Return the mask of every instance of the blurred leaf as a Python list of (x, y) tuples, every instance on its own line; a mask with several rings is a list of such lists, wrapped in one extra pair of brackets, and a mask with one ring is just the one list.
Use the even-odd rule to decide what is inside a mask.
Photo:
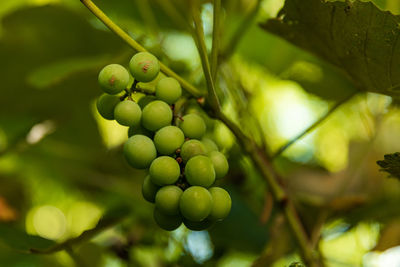
[(303, 88), (309, 92), (327, 99), (341, 100), (342, 99), (356, 91), (353, 83), (341, 72), (337, 68), (318, 60), (311, 60), (307, 61), (295, 61), (282, 75), (282, 79), (290, 79), (300, 84)]
[(377, 160), (377, 164), (381, 167), (381, 171), (382, 171), (386, 172), (390, 174), (390, 177), (394, 177), (398, 179), (400, 179), (400, 154), (398, 151), (397, 153), (389, 154), (388, 154), (384, 156), (384, 160), (378, 161)]
[(378, 242), (374, 248), (373, 250), (380, 251), (384, 251), (390, 248), (400, 245), (400, 222), (398, 219), (390, 222), (386, 225), (384, 227), (381, 231), (380, 237)]
[(27, 78), (29, 83), (37, 88), (42, 89), (56, 83), (61, 81), (66, 78), (70, 75), (82, 71), (90, 69), (100, 68), (108, 63), (109, 57), (101, 56), (96, 56), (94, 57), (84, 57), (74, 58), (63, 60), (40, 67), (29, 74)]
[(70, 239), (58, 244), (51, 246), (40, 246), (42, 247), (35, 246), (31, 246), (30, 251), (34, 253), (45, 254), (52, 253), (63, 250), (70, 247), (70, 246), (78, 244), (89, 240), (99, 233), (119, 222), (125, 218), (129, 215), (131, 210), (129, 206), (122, 204), (124, 205), (118, 205), (111, 208), (105, 213), (94, 228), (84, 231), (80, 236)]
[(380, 10), (371, 2), (328, 2), (317, 0), (287, 0), (284, 7), (281, 11), (278, 18), (269, 20), (262, 25), (264, 29), (279, 36), (300, 47), (317, 55), (345, 71), (359, 90), (376, 92), (394, 96), (400, 92), (400, 44), (398, 40), (400, 33), (400, 17)]
[(44, 249), (54, 245), (53, 241), (36, 236), (29, 235), (23, 230), (17, 228), (13, 226), (6, 224), (0, 223), (0, 240), (9, 247), (18, 251), (25, 252), (29, 252), (30, 248)]
[(244, 58), (249, 61), (255, 62), (267, 68), (267, 70), (284, 79), (290, 79), (300, 84), (306, 91), (329, 100), (341, 100), (345, 96), (357, 90), (354, 86), (353, 82), (346, 76), (344, 72), (334, 66), (328, 64), (314, 55), (295, 46), (270, 33), (264, 31), (255, 23), (242, 37), (241, 41), (238, 47), (238, 53)]
[[(28, 114), (37, 120), (71, 118), (81, 116), (89, 113), (89, 103), (96, 95), (100, 94), (97, 83), (97, 70), (90, 72), (81, 72), (85, 69), (96, 67), (92, 60), (99, 62), (117, 51), (122, 53), (123, 43), (111, 33), (93, 28), (88, 22), (76, 13), (60, 6), (46, 6), (21, 9), (6, 16), (3, 20), (4, 33), (0, 41), (0, 56), (8, 68), (3, 68), (0, 77), (2, 81), (2, 97), (0, 101), (0, 113), (16, 116), (23, 114)], [(52, 90), (38, 91), (37, 87), (41, 87), (52, 85)], [(67, 99), (73, 99), (73, 108)], [(48, 23), (49, 19), (53, 23)]]

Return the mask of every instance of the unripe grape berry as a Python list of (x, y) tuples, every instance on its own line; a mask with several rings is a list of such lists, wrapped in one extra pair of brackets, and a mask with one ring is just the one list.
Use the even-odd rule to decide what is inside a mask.
[(122, 66), (118, 64), (111, 64), (104, 67), (100, 72), (98, 77), (98, 81), (100, 85), (104, 92), (112, 95), (117, 94), (127, 88), (130, 79), (129, 72)]
[(108, 120), (113, 120), (114, 118), (114, 109), (117, 104), (121, 102), (118, 96), (111, 95), (107, 94), (102, 94), (98, 99), (96, 103), (96, 106), (99, 113), (102, 117)]
[(181, 156), (184, 163), (185, 163), (191, 158), (198, 155), (204, 155), (206, 154), (206, 150), (203, 144), (203, 143), (198, 140), (189, 140), (185, 142), (184, 143), (181, 148), (180, 156)]
[(208, 154), (213, 151), (218, 151), (218, 147), (215, 142), (208, 138), (204, 138), (204, 136), (201, 140), (202, 144), (203, 143), (206, 150), (207, 155)]
[(132, 74), (135, 79), (141, 82), (149, 82), (156, 78), (159, 72), (160, 68), (159, 62), (157, 58), (151, 54), (147, 52), (139, 52), (132, 57), (129, 64), (129, 67)]
[(179, 201), (181, 196), (183, 192), (182, 189), (177, 186), (173, 185), (168, 185), (170, 186), (165, 186), (160, 189), (157, 193), (156, 195), (155, 202), (156, 209), (157, 209), (164, 214), (169, 215), (175, 215), (179, 214)]
[(212, 151), (212, 152), (208, 154), (208, 155), (212, 162), (215, 170), (216, 175), (216, 179), (218, 179), (222, 178), (227, 174), (229, 169), (229, 165), (227, 160), (224, 154), (218, 151)]
[(143, 169), (148, 168), (157, 155), (157, 152), (153, 142), (149, 137), (142, 135), (134, 135), (128, 139), (124, 145), (123, 153), (128, 163), (133, 167), (139, 169)]
[(143, 109), (148, 104), (158, 99), (155, 96), (151, 95), (147, 95), (145, 96), (140, 98), (138, 102), (139, 106)]
[(156, 100), (146, 105), (142, 112), (142, 126), (151, 131), (156, 131), (163, 127), (171, 124), (172, 118), (173, 116), (172, 111), (169, 105), (162, 101), (158, 100)]
[(185, 176), (189, 184), (192, 185), (207, 187), (211, 186), (215, 181), (215, 171), (212, 162), (209, 157), (201, 155), (197, 155), (199, 156), (192, 157), (187, 163), (185, 167)]
[(174, 126), (166, 126), (157, 131), (154, 137), (154, 142), (157, 150), (160, 154), (165, 155), (169, 155), (175, 153), (176, 150), (181, 147), (181, 146), (184, 142), (184, 135), (183, 133), (178, 127)]
[(186, 137), (193, 139), (200, 139), (204, 135), (206, 130), (206, 126), (204, 121), (201, 116), (198, 115), (194, 113), (190, 114), (183, 116), (183, 120), (179, 125)]
[(160, 187), (152, 183), (149, 175), (147, 175), (142, 185), (142, 194), (145, 200), (146, 200), (149, 202), (153, 203), (155, 202), (155, 198), (157, 193), (160, 188)]
[(162, 213), (156, 209), (154, 209), (154, 219), (155, 221), (158, 225), (161, 228), (168, 231), (172, 231), (176, 229), (182, 224), (182, 220), (181, 216), (177, 215), (166, 215)]
[(159, 80), (156, 86), (156, 91), (155, 89), (156, 96), (158, 99), (163, 101), (171, 105), (173, 104), (181, 97), (182, 91), (181, 87), (179, 83), (176, 79), (170, 77), (166, 77)]
[(124, 126), (134, 126), (140, 124), (141, 116), (142, 112), (141, 109), (138, 104), (133, 101), (129, 100), (125, 100), (117, 104), (114, 111), (114, 117), (116, 121), (120, 124)]
[(195, 222), (188, 220), (184, 218), (183, 217), (183, 222), (186, 227), (190, 230), (195, 231), (201, 231), (205, 230), (209, 228), (213, 225), (214, 222), (208, 219), (207, 218), (199, 222)]
[(187, 219), (194, 222), (199, 222), (207, 218), (211, 211), (212, 207), (212, 197), (209, 191), (203, 187), (197, 186), (191, 186), (183, 192), (180, 201), (180, 210), (182, 215)]
[(128, 128), (128, 137), (139, 134), (144, 135), (150, 138), (153, 138), (153, 133), (150, 131), (146, 129), (140, 124), (134, 126), (132, 126)]
[(210, 214), (208, 218), (211, 220), (221, 220), (228, 216), (229, 213), (231, 209), (231, 199), (229, 193), (225, 190), (219, 187), (213, 187), (209, 189), (209, 191), (212, 196), (213, 203), (212, 208)]
[(180, 173), (180, 167), (178, 163), (174, 158), (166, 156), (162, 156), (157, 158), (151, 163), (149, 171), (151, 180), (154, 184), (162, 186), (167, 185), (173, 184), (179, 179)]

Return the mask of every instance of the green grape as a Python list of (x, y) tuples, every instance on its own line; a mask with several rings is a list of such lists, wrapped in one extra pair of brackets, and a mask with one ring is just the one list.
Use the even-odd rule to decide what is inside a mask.
[(192, 157), (187, 163), (185, 167), (185, 176), (189, 184), (192, 185), (207, 187), (211, 186), (215, 181), (215, 171), (212, 162), (209, 157), (201, 155), (197, 155), (199, 156)]
[(99, 113), (102, 117), (108, 120), (113, 120), (114, 118), (114, 109), (116, 105), (120, 102), (120, 98), (117, 96), (105, 94), (102, 94), (98, 99), (96, 103), (96, 106)]
[(204, 121), (201, 116), (198, 115), (193, 113), (194, 114), (188, 114), (182, 117), (183, 121), (182, 121), (179, 126), (182, 130), (184, 133), (186, 137), (193, 139), (200, 139), (204, 135), (206, 130), (206, 126)]
[(166, 77), (159, 80), (156, 86), (156, 91), (155, 89), (156, 97), (160, 100), (164, 101), (167, 103), (171, 105), (173, 104), (181, 97), (182, 91), (181, 87), (179, 83), (176, 79), (170, 77)]
[(141, 126), (141, 124), (137, 124), (139, 125), (132, 126), (128, 128), (128, 137), (130, 137), (134, 135), (141, 134), (139, 135), (144, 135), (150, 138), (153, 138), (153, 133), (150, 131)]
[(212, 209), (208, 218), (211, 220), (221, 220), (225, 218), (229, 213), (231, 209), (231, 199), (229, 193), (225, 190), (219, 187), (213, 187), (209, 189), (209, 191), (212, 196), (213, 203), (212, 208)]
[(154, 137), (154, 142), (157, 150), (160, 154), (165, 155), (169, 155), (175, 153), (176, 150), (181, 147), (181, 146), (184, 142), (184, 135), (183, 133), (178, 127), (174, 126), (166, 126), (157, 131)]
[(133, 167), (139, 169), (143, 169), (148, 168), (157, 155), (157, 152), (153, 142), (149, 137), (142, 135), (134, 135), (128, 139), (124, 145), (123, 153), (128, 163)]
[(149, 171), (151, 180), (154, 184), (162, 186), (167, 185), (173, 184), (179, 179), (180, 173), (180, 167), (178, 163), (174, 158), (166, 156), (162, 156), (157, 158), (151, 163)]
[(145, 200), (146, 200), (149, 202), (153, 203), (155, 202), (155, 198), (157, 193), (160, 188), (160, 187), (152, 183), (149, 175), (147, 175), (144, 180), (142, 186), (142, 194)]
[(206, 153), (206, 149), (202, 142), (201, 142), (198, 140), (189, 140), (185, 142), (184, 142), (181, 148), (180, 156), (181, 156), (184, 163), (185, 163), (191, 158), (197, 155), (205, 155)]
[(227, 160), (224, 154), (218, 151), (212, 151), (212, 152), (208, 154), (208, 155), (212, 162), (215, 170), (216, 175), (216, 179), (218, 179), (222, 178), (227, 174), (229, 169), (229, 165)]
[(206, 150), (207, 155), (208, 154), (213, 151), (218, 151), (218, 147), (215, 143), (215, 142), (208, 138), (204, 137), (201, 140), (201, 141), (204, 145)]
[(209, 228), (213, 225), (214, 222), (208, 219), (207, 218), (199, 222), (195, 222), (188, 220), (184, 218), (183, 221), (184, 225), (190, 230), (195, 231), (201, 231), (205, 230)]
[(163, 127), (171, 124), (172, 118), (173, 116), (172, 111), (169, 105), (162, 101), (158, 100), (156, 100), (146, 105), (142, 112), (142, 125), (147, 129), (151, 131), (156, 131)]
[(104, 92), (113, 95), (117, 94), (127, 88), (130, 79), (129, 72), (122, 66), (118, 64), (111, 64), (104, 67), (100, 72), (98, 77), (98, 81), (100, 85)]
[(120, 124), (124, 126), (134, 126), (140, 124), (141, 116), (142, 112), (141, 109), (138, 104), (133, 101), (129, 100), (125, 100), (117, 104), (114, 111), (114, 117), (116, 121)]
[(135, 79), (141, 82), (149, 82), (156, 78), (159, 72), (160, 68), (159, 62), (157, 58), (151, 54), (147, 52), (139, 52), (132, 57), (129, 64), (129, 67), (132, 74)]
[(180, 201), (180, 210), (182, 215), (187, 219), (194, 222), (199, 222), (207, 218), (211, 211), (213, 203), (212, 202), (212, 197), (209, 191), (203, 187), (197, 186), (191, 186), (183, 192)]
[(168, 185), (170, 186), (165, 186), (160, 189), (157, 193), (156, 195), (155, 202), (156, 209), (157, 209), (164, 214), (169, 215), (175, 215), (179, 214), (179, 201), (181, 196), (183, 192), (182, 189), (177, 186), (173, 185)]
[(151, 95), (145, 95), (145, 96), (140, 98), (138, 102), (139, 105), (142, 109), (150, 103), (158, 99), (155, 96)]
[(177, 215), (166, 215), (162, 213), (156, 209), (154, 209), (154, 213), (153, 214), (155, 222), (157, 223), (159, 227), (163, 229), (168, 231), (172, 231), (176, 229), (182, 224), (182, 220), (181, 216)]

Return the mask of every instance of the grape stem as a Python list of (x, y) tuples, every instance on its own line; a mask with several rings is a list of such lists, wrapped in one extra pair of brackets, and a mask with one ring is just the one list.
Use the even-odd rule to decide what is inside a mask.
[(213, 11), (213, 35), (212, 39), (211, 60), (211, 70), (212, 78), (215, 82), (216, 78), (218, 69), (218, 57), (220, 38), (220, 20), (221, 4), (221, 0), (214, 0)]
[[(214, 116), (222, 122), (232, 131), (242, 148), (251, 158), (260, 172), (267, 182), (270, 190), (275, 201), (282, 209), (289, 227), (291, 229), (300, 249), (300, 253), (306, 265), (310, 267), (318, 267), (323, 266), (322, 257), (312, 244), (310, 239), (306, 232), (293, 202), (281, 184), (279, 184), (279, 177), (273, 168), (270, 159), (266, 153), (265, 149), (258, 146), (254, 140), (246, 135), (238, 125), (222, 112), (219, 100), (216, 93), (215, 82), (215, 76), (211, 70), (208, 58), (200, 16), (200, 8), (192, 3), (191, 10), (195, 29), (193, 33), (196, 44), (198, 48), (208, 89), (207, 102), (212, 110)], [(112, 31), (117, 35), (136, 51), (145, 51), (145, 49), (133, 39), (103, 13), (91, 0), (80, 0), (88, 9)], [(161, 69), (167, 76), (171, 76), (179, 81), (184, 89), (198, 99), (202, 99), (203, 93), (167, 67), (161, 63)], [(215, 50), (217, 45), (214, 42), (214, 52), (212, 58), (213, 72), (216, 68), (215, 58)], [(230, 48), (224, 56), (229, 55), (234, 49)], [(215, 10), (218, 12), (218, 6)]]
[[(124, 41), (133, 49), (138, 52), (143, 52), (147, 51), (146, 49), (133, 39), (117, 25), (103, 12), (90, 0), (80, 0), (98, 19), (102, 22), (113, 32), (117, 35)], [(204, 93), (195, 87), (173, 71), (161, 62), (160, 63), (160, 68), (162, 72), (166, 75), (174, 78), (179, 81), (182, 87), (183, 88), (192, 95), (196, 97), (201, 97)]]

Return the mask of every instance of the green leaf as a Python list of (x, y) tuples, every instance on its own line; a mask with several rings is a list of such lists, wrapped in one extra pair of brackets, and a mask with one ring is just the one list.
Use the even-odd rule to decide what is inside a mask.
[(392, 154), (388, 154), (384, 156), (384, 160), (378, 161), (377, 160), (377, 164), (381, 167), (381, 171), (384, 171), (390, 174), (390, 177), (394, 177), (400, 179), (400, 153), (398, 152)]
[(39, 237), (40, 236), (33, 236), (28, 234), (23, 230), (7, 224), (1, 223), (0, 226), (0, 241), (12, 249), (22, 252), (29, 252), (30, 248), (44, 249), (49, 247), (55, 244), (53, 241)]
[(281, 37), (294, 44), (308, 51), (313, 53), (340, 68), (348, 75), (358, 90), (377, 92), (393, 96), (399, 95), (400, 90), (400, 45), (398, 41), (400, 34), (400, 17), (380, 10), (372, 2), (327, 2), (320, 0), (287, 0), (284, 7), (280, 12), (278, 18), (271, 19), (261, 25), (266, 30)]

